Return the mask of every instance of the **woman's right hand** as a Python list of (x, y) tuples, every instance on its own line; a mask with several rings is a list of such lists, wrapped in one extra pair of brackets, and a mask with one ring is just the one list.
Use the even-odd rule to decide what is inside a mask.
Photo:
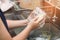
[(41, 21), (43, 21), (38, 17), (36, 17), (28, 23), (28, 27), (32, 30), (33, 30), (37, 28), (38, 28), (38, 26), (40, 22)]

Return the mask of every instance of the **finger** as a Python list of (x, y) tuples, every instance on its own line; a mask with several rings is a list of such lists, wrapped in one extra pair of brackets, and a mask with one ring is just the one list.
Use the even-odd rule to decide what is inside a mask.
[(32, 17), (30, 18), (34, 18), (34, 13), (29, 13), (31, 14), (27, 17), (29, 18)]
[(32, 20), (36, 21), (39, 17), (37, 16)]
[(44, 21), (44, 18), (40, 19), (42, 18), (37, 18), (39, 19), (35, 22), (38, 23), (40, 23), (43, 19)]
[(34, 13), (32, 13), (34, 12), (30, 13), (30, 16), (33, 16)]

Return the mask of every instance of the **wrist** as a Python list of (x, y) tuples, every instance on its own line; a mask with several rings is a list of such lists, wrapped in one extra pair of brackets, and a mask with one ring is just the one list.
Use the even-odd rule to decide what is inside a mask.
[(29, 20), (28, 19), (25, 20), (26, 22), (27, 25), (29, 22)]
[(33, 30), (32, 26), (29, 25), (26, 27), (32, 31)]

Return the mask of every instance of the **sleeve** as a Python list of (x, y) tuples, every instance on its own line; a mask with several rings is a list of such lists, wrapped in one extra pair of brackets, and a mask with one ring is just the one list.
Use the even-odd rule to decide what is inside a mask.
[(7, 11), (8, 10), (13, 7), (13, 3), (8, 0), (4, 0), (4, 2), (1, 2), (0, 0), (0, 7), (3, 12)]
[(1, 8), (1, 0), (0, 1), (0, 10)]

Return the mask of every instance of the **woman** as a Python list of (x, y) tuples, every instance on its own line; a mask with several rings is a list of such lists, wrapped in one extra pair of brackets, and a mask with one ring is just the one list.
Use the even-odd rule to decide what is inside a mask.
[[(28, 22), (27, 18), (26, 20), (21, 20), (17, 21), (7, 20), (7, 23), (5, 19), (6, 18), (1, 17), (4, 15), (1, 16), (2, 12), (3, 13), (0, 9), (0, 40), (26, 40), (26, 39), (31, 31), (37, 28), (39, 23), (41, 20), (39, 17), (35, 17), (32, 19), (33, 20), (28, 23)], [(14, 28), (19, 26), (23, 26), (26, 25), (28, 26), (20, 33), (14, 37), (12, 38), (8, 30), (8, 28)], [(30, 14), (30, 16), (28, 18), (32, 16)], [(4, 23), (5, 23), (5, 24), (4, 25)], [(8, 24), (8, 25), (7, 26), (7, 24)]]

